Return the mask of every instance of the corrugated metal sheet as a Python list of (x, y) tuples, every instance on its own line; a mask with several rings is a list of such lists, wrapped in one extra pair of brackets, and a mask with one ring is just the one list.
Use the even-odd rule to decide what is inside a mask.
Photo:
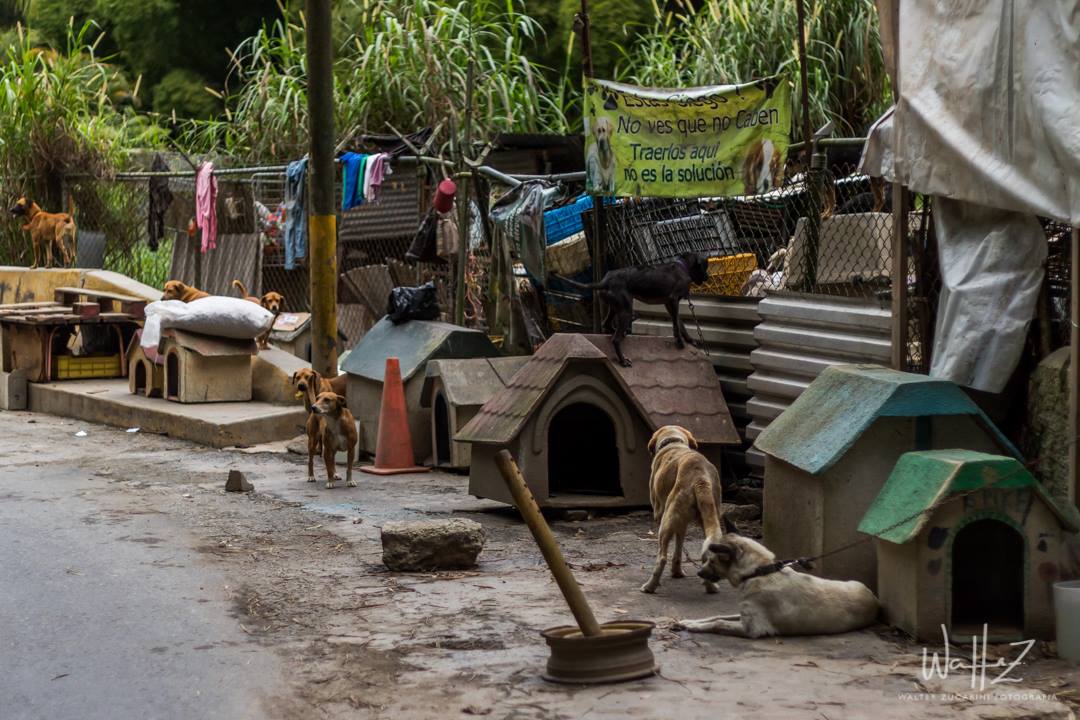
[[(759, 299), (755, 298), (694, 296), (694, 315), (686, 302), (681, 305), (681, 315), (692, 337), (696, 340), (703, 338), (736, 428), (746, 447), (746, 429), (750, 422), (747, 403), (752, 394), (747, 385), (747, 379), (753, 369), (750, 360), (750, 354), (757, 346), (753, 331), (760, 319), (757, 308)], [(673, 336), (670, 317), (662, 306), (636, 303), (634, 307), (636, 318), (633, 327), (634, 334), (667, 337)], [(725, 451), (739, 473), (745, 469), (744, 447)], [(694, 320), (695, 313), (701, 332)]]
[[(762, 299), (757, 308), (762, 319), (753, 332), (759, 347), (750, 354), (753, 371), (746, 384), (753, 395), (746, 405), (752, 421), (747, 429), (747, 437), (752, 440), (793, 402), (826, 367), (836, 364), (865, 363), (888, 365), (891, 359), (891, 307), (875, 300), (822, 296), (810, 296), (781, 293)], [(747, 454), (747, 461), (757, 474), (763, 469), (764, 456), (753, 448)]]
[[(342, 214), (340, 219), (339, 243), (351, 243), (364, 244), (377, 241), (411, 239), (420, 224), (420, 207), (417, 176), (413, 166), (401, 164), (395, 168), (395, 172), (382, 183), (377, 202), (363, 204)], [(380, 263), (383, 258), (375, 258)]]

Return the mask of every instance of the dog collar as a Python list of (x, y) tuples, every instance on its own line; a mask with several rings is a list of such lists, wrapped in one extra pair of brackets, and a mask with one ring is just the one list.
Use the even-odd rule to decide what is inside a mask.
[(790, 560), (780, 561), (758, 567), (752, 572), (740, 578), (740, 584), (751, 579), (762, 577), (776, 573), (790, 566), (798, 566), (805, 570), (812, 569), (813, 566), (808, 558), (798, 558)]
[(682, 438), (675, 436), (666, 438), (658, 444), (655, 452), (658, 453), (667, 446), (684, 441)]

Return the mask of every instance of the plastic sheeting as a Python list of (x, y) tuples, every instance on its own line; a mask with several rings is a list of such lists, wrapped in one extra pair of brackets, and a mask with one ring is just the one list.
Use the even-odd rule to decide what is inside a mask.
[(865, 171), (900, 183), (917, 192), (1049, 217), (1080, 226), (1080, 72), (1080, 0), (986, 0), (982, 2), (941, 2), (937, 0), (904, 0), (898, 14), (900, 103), (872, 129), (864, 157)]
[(940, 198), (935, 201), (935, 224), (939, 247), (942, 281), (930, 375), (980, 390), (996, 393), (1002, 391), (1020, 359), (1028, 326), (1035, 314), (1047, 253), (1045, 235), (1039, 222), (1032, 215), (990, 208)]
[(243, 299), (217, 296), (210, 296), (187, 303), (177, 300), (158, 301), (148, 304), (145, 309), (145, 322), (140, 341), (141, 347), (157, 349), (163, 329), (174, 328), (219, 337), (244, 340), (253, 339), (270, 330), (275, 316), (260, 305)]

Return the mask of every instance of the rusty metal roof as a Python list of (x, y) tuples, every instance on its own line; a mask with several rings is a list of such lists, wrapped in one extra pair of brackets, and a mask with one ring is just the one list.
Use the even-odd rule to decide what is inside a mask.
[(704, 354), (693, 348), (678, 349), (670, 339), (651, 337), (627, 337), (623, 343), (623, 351), (633, 362), (633, 367), (625, 368), (617, 364), (610, 336), (603, 335), (556, 334), (543, 345), (524, 367), (513, 376), (505, 389), (493, 396), (454, 439), (466, 442), (505, 444), (513, 440), (567, 367), (574, 363), (598, 363), (607, 368), (627, 399), (652, 429), (671, 424), (681, 425), (691, 431), (701, 444), (736, 444), (740, 442), (714, 371)]

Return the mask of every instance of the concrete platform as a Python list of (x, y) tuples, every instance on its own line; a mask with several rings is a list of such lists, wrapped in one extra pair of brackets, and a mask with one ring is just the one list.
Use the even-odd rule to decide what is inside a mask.
[(275, 405), (259, 401), (191, 404), (182, 404), (130, 394), (126, 378), (105, 380), (80, 380), (55, 383), (29, 383), (28, 410), (127, 428), (139, 427), (142, 431), (163, 434), (217, 448), (240, 445), (244, 446), (290, 439), (304, 432), (306, 413), (302, 405), (290, 406)]

